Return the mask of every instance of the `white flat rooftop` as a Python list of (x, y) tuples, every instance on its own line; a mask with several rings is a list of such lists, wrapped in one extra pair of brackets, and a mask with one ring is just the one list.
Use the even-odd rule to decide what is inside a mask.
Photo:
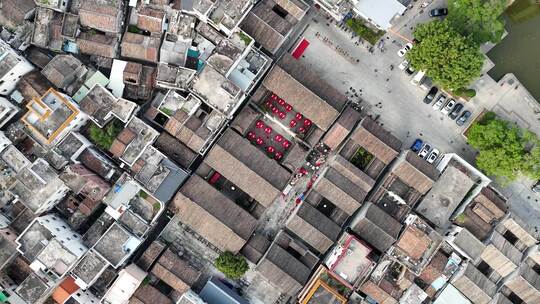
[(471, 304), (471, 302), (452, 285), (448, 284), (438, 297), (433, 303), (434, 304)]
[(391, 27), (391, 20), (397, 15), (401, 15), (407, 8), (397, 0), (359, 0), (355, 6), (359, 13), (365, 18), (370, 19), (370, 21), (376, 24), (381, 28), (385, 30)]

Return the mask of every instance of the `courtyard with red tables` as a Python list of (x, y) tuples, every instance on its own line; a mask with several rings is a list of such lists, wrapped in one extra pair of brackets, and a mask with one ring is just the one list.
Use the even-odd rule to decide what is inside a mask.
[(264, 105), (271, 115), (281, 122), (281, 124), (289, 128), (294, 133), (302, 137), (306, 135), (310, 129), (312, 125), (312, 121), (309, 119), (303, 116), (303, 114), (295, 111), (293, 107), (284, 100), (277, 95), (273, 93), (268, 96), (264, 104)]
[(278, 126), (269, 121), (258, 119), (246, 134), (246, 136), (250, 141), (254, 145), (265, 151), (268, 156), (278, 161), (280, 161), (286, 154), (293, 144), (290, 138), (285, 135), (278, 132)]

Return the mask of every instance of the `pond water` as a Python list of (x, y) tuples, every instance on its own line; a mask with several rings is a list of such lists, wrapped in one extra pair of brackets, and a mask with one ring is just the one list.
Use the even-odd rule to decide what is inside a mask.
[(517, 77), (536, 99), (540, 101), (540, 2), (535, 0), (518, 0), (505, 12), (506, 28), (509, 34), (495, 47), (486, 55), (495, 63), (495, 67), (487, 73), (496, 80), (498, 80), (507, 73), (514, 73)]

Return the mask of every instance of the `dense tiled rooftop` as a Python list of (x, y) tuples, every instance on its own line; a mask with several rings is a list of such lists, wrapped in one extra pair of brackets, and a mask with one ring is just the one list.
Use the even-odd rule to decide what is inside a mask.
[[(440, 91), (453, 96), (459, 92), (440, 87), (437, 78), (411, 86), (399, 64), (404, 41), (413, 38), (416, 21), (433, 12), (419, 1), (401, 0), (257, 0), (75, 0), (3, 0), (0, 24), (0, 173), (0, 302), (88, 304), (96, 303), (167, 304), (245, 304), (249, 303), (358, 304), (478, 303), (487, 304), (540, 303), (540, 268), (539, 231), (517, 215), (536, 210), (516, 208), (516, 200), (534, 201), (537, 186), (520, 181), (507, 186), (494, 182), (471, 163), (478, 152), (466, 145), (472, 123), (487, 112), (475, 113), (478, 106), (512, 117), (519, 114), (494, 101), (524, 90), (513, 75), (494, 83), (484, 70), (480, 80), (462, 86), (478, 94), (468, 100), (452, 96), (473, 114), (465, 126), (459, 126), (414, 100), (436, 83)], [(380, 15), (392, 15), (393, 29), (373, 44), (362, 37), (368, 30), (381, 33)], [(231, 254), (246, 261), (246, 271), (235, 278), (222, 271)], [(440, 151), (433, 162), (408, 146), (417, 138)], [(523, 110), (517, 123), (535, 131)], [(349, 27), (365, 20), (360, 34)], [(485, 100), (486, 90), (501, 91)], [(528, 101), (533, 116), (539, 110)], [(409, 52), (421, 49), (417, 42)]]

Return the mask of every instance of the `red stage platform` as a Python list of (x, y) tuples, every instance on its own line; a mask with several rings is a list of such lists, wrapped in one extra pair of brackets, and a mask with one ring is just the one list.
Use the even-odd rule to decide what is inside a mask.
[(295, 59), (299, 59), (302, 55), (309, 45), (309, 41), (304, 38), (303, 38), (292, 53), (292, 55)]

